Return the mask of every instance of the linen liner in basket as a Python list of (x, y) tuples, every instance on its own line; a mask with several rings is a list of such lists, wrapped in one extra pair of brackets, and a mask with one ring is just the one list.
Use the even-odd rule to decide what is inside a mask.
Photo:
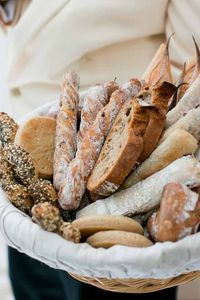
[[(118, 279), (148, 279), (152, 278), (157, 279), (165, 279), (177, 276), (188, 272), (200, 270), (200, 232), (185, 238), (175, 243), (169, 242), (159, 243), (147, 248), (134, 248), (122, 246), (115, 246), (109, 249), (96, 249), (85, 243), (79, 244), (75, 244), (62, 239), (59, 235), (42, 230), (38, 225), (33, 223), (30, 218), (11, 204), (4, 193), (0, 188), (0, 229), (8, 245), (54, 268), (63, 270), (74, 274), (93, 278)], [(55, 102), (43, 106), (29, 114), (19, 122), (22, 122), (33, 116), (40, 115), (44, 115)]]

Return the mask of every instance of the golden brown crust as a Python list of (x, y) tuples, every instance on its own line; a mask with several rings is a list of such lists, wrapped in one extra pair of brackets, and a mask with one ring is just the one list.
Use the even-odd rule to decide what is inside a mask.
[(114, 230), (109, 230), (107, 231), (100, 231), (96, 233), (89, 237), (86, 241), (88, 243), (92, 246), (96, 248), (109, 248), (115, 245), (122, 245), (132, 247), (147, 247), (152, 245), (152, 242), (148, 239), (140, 234), (129, 232)]
[(126, 102), (117, 117), (109, 133), (105, 142), (95, 167), (92, 172), (87, 184), (87, 187), (90, 192), (104, 196), (108, 196), (111, 194), (121, 185), (125, 178), (133, 168), (143, 148), (143, 135), (147, 126), (149, 117), (148, 115), (149, 107), (142, 107), (135, 98), (133, 98)]
[(194, 228), (199, 222), (199, 217), (197, 218), (195, 214), (195, 209), (199, 208), (198, 201), (198, 194), (192, 191), (184, 185), (177, 183), (169, 183), (164, 188), (162, 196), (160, 209), (150, 217), (147, 225), (147, 229), (150, 234), (155, 241), (163, 242), (166, 241), (172, 241), (174, 242), (194, 232)]
[(109, 230), (118, 230), (123, 231), (132, 232), (140, 234), (144, 234), (143, 228), (142, 227), (139, 223), (132, 219), (127, 217), (121, 216), (116, 216), (108, 215), (106, 216), (103, 215), (99, 216), (90, 216), (81, 218), (76, 220), (71, 223), (80, 230), (81, 234), (83, 237), (87, 237), (95, 233), (95, 232)]
[(48, 179), (52, 178), (53, 172), (53, 162), (54, 144), (56, 125), (56, 120), (52, 118), (48, 117), (33, 117), (25, 122), (24, 124), (20, 126), (17, 132), (15, 140), (16, 143), (24, 148), (32, 157), (39, 177)]
[(140, 156), (139, 161), (142, 162), (152, 153), (158, 143), (159, 139), (164, 128), (168, 104), (170, 98), (173, 94), (175, 91), (176, 87), (173, 85), (167, 82), (163, 82), (163, 83), (159, 85), (149, 89), (149, 92), (145, 91), (142, 91), (138, 96), (138, 98), (143, 99), (143, 97), (145, 102), (146, 96), (144, 97), (148, 92), (149, 94), (149, 102), (150, 104), (155, 106), (156, 109), (149, 112), (150, 115), (149, 122), (144, 135), (144, 143), (142, 152)]

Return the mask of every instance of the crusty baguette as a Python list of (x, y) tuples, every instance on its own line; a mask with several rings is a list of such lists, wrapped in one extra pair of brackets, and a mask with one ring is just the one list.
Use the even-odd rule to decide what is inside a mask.
[(138, 98), (143, 99), (145, 102), (148, 96), (149, 97), (148, 102), (155, 106), (156, 110), (152, 110), (149, 112), (150, 114), (149, 122), (143, 137), (144, 143), (142, 152), (139, 158), (139, 161), (142, 162), (149, 157), (149, 156), (153, 151), (158, 143), (160, 137), (164, 127), (167, 110), (169, 100), (175, 91), (177, 87), (167, 82), (163, 82), (158, 85), (143, 91), (139, 93)]
[(34, 161), (39, 177), (48, 179), (52, 178), (53, 172), (53, 162), (54, 144), (56, 125), (55, 119), (47, 117), (34, 117), (29, 119), (23, 124), (19, 128), (16, 135), (15, 142), (19, 145), (23, 147), (32, 157)]
[(60, 107), (57, 118), (56, 134), (55, 141), (55, 148), (53, 162), (53, 182), (56, 189), (59, 190), (64, 181), (66, 177), (68, 166), (71, 160), (74, 158), (76, 150), (77, 120), (77, 113), (79, 98), (78, 92), (79, 78), (75, 73), (71, 72), (65, 75), (61, 88)]
[(77, 146), (79, 147), (87, 130), (89, 127), (94, 121), (98, 112), (106, 105), (108, 101), (108, 97), (107, 92), (105, 87), (101, 85), (97, 85), (90, 88), (84, 99), (83, 107), (81, 111), (81, 121), (79, 131), (77, 135)]
[(87, 239), (86, 242), (92, 246), (96, 248), (109, 248), (115, 245), (122, 245), (132, 247), (148, 247), (154, 244), (150, 241), (150, 240), (143, 236), (137, 233), (128, 232), (115, 230), (110, 230), (106, 231), (100, 231), (94, 234)]
[(123, 182), (127, 175), (131, 172), (141, 153), (143, 148), (143, 136), (149, 120), (149, 109), (153, 108), (150, 106), (142, 106), (136, 98), (132, 98), (124, 104), (113, 125), (108, 135), (101, 152), (96, 164), (88, 180), (87, 188), (91, 193), (103, 196), (108, 196), (115, 192)]
[(166, 44), (162, 43), (158, 49), (149, 65), (145, 71), (142, 77), (142, 79), (144, 79), (148, 85), (152, 86), (156, 84), (160, 83), (164, 81), (170, 82), (172, 83), (173, 82), (169, 57), (169, 50), (168, 52), (170, 37), (167, 42)]
[(148, 221), (147, 225), (147, 229), (154, 241), (159, 242), (170, 241), (174, 242), (184, 237), (193, 233), (195, 227), (199, 221), (195, 218), (193, 213), (198, 206), (197, 204), (199, 195), (188, 188), (184, 185), (177, 183), (170, 183), (165, 186), (162, 195), (160, 209), (152, 215)]
[(116, 193), (109, 197), (105, 199), (97, 201), (84, 208), (76, 213), (76, 217), (78, 218), (90, 215), (123, 215), (136, 214), (146, 212), (158, 206), (160, 202), (162, 191), (164, 187), (167, 183), (174, 182), (185, 184), (191, 187), (200, 185), (200, 164), (194, 157), (190, 156), (186, 156), (178, 159), (165, 168), (133, 186), (129, 188)]
[(180, 129), (175, 129), (172, 133), (162, 144), (158, 146), (146, 160), (134, 171), (132, 173), (125, 181), (122, 186), (122, 188), (128, 188), (164, 168), (172, 162), (177, 159), (185, 155), (194, 154), (198, 147), (198, 143), (196, 139), (192, 135), (185, 131)]
[[(80, 204), (81, 200), (86, 188), (86, 183), (89, 176), (97, 160), (102, 147), (106, 137), (119, 111), (126, 100), (133, 96), (133, 92), (138, 93), (141, 87), (141, 83), (139, 81), (135, 82), (130, 81), (126, 86), (121, 88), (123, 89), (118, 90), (113, 93), (109, 102), (106, 106), (101, 109), (96, 118), (94, 122), (90, 127), (86, 133), (84, 138), (81, 144), (76, 153), (76, 157), (70, 164), (68, 170), (67, 177), (59, 193), (59, 203), (63, 209), (76, 209)], [(130, 85), (134, 85), (134, 87), (130, 89)]]
[(188, 89), (185, 94), (178, 103), (172, 110), (168, 112), (165, 124), (165, 127), (166, 129), (173, 125), (175, 123), (182, 117), (192, 109), (200, 105), (200, 92), (199, 94), (200, 88), (200, 75), (192, 84)]
[(199, 107), (192, 109), (184, 116), (179, 119), (179, 120), (166, 130), (163, 133), (159, 142), (159, 144), (163, 143), (176, 129), (182, 129), (188, 132), (192, 135), (199, 141), (200, 141), (200, 129), (199, 131), (200, 125), (200, 105)]

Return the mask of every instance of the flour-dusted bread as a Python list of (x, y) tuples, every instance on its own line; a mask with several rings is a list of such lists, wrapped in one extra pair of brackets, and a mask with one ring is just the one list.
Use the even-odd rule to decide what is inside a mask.
[(160, 140), (159, 139), (159, 144), (160, 144), (167, 138), (177, 129), (182, 129), (188, 132), (192, 135), (199, 141), (200, 141), (200, 106), (196, 107), (198, 108), (194, 108), (189, 111), (186, 115), (182, 117), (175, 123), (166, 130), (163, 133)]
[(87, 239), (86, 242), (95, 248), (109, 248), (115, 245), (122, 245), (132, 247), (148, 247), (154, 244), (150, 241), (150, 240), (143, 236), (139, 234), (131, 232), (120, 231), (116, 230), (110, 230), (106, 231), (101, 231), (94, 234)]
[(93, 124), (89, 127), (81, 144), (76, 153), (76, 157), (72, 161), (69, 166), (66, 179), (59, 192), (59, 203), (63, 209), (75, 209), (79, 207), (81, 201), (86, 189), (86, 184), (92, 170), (97, 160), (102, 147), (107, 136), (114, 122), (116, 117), (124, 103), (132, 96), (137, 94), (141, 87), (141, 83), (139, 81), (131, 80), (121, 88), (113, 93), (109, 102), (106, 106), (101, 109), (96, 118)]
[(79, 84), (79, 78), (76, 73), (72, 72), (68, 72), (65, 76), (62, 83), (61, 89), (60, 102), (60, 106), (57, 117), (56, 133), (55, 140), (55, 148), (53, 162), (53, 182), (55, 189), (59, 190), (61, 186), (64, 182), (66, 178), (67, 174), (68, 166), (70, 162), (75, 156), (77, 145), (76, 138), (77, 140), (77, 117), (79, 102), (79, 96), (78, 92)]
[(139, 161), (142, 162), (149, 157), (149, 156), (155, 148), (158, 143), (160, 137), (164, 127), (166, 116), (169, 100), (177, 88), (174, 85), (167, 82), (162, 82), (162, 83), (151, 88), (145, 89), (138, 94), (138, 98), (144, 100), (150, 104), (155, 106), (156, 110), (152, 110), (149, 112), (150, 114), (149, 122), (144, 134), (144, 143), (142, 152), (139, 158)]
[(177, 183), (170, 183), (165, 186), (163, 192), (161, 202), (159, 210), (152, 215), (148, 221), (147, 225), (147, 229), (154, 241), (159, 242), (170, 241), (174, 242), (184, 237), (193, 233), (196, 225), (200, 222), (200, 219), (195, 217), (195, 209), (198, 215), (199, 210), (198, 199), (199, 195), (188, 188), (185, 185)]
[(53, 175), (53, 163), (54, 143), (56, 127), (56, 120), (52, 118), (48, 117), (34, 117), (29, 119), (24, 123), (20, 126), (17, 132), (15, 140), (16, 144), (22, 146), (32, 157), (34, 161), (39, 177), (44, 178), (51, 179)]
[(103, 196), (108, 196), (118, 189), (126, 177), (132, 170), (143, 149), (143, 138), (149, 119), (149, 110), (153, 108), (149, 106), (142, 106), (137, 99), (133, 98), (124, 104), (113, 125), (108, 135), (101, 152), (96, 164), (88, 180), (87, 187), (90, 192), (96, 194)]
[(163, 189), (166, 184), (172, 182), (176, 182), (180, 183), (185, 184), (190, 187), (192, 187), (200, 185), (200, 164), (194, 157), (190, 156), (186, 156), (178, 159), (165, 168), (142, 181), (136, 184), (129, 188), (116, 193), (109, 197), (105, 199), (99, 200), (93, 203), (88, 206), (77, 212), (76, 217), (78, 218), (91, 215), (123, 215), (136, 214), (146, 212), (158, 206), (160, 202)]
[(175, 129), (167, 139), (155, 149), (149, 157), (135, 170), (128, 177), (123, 184), (122, 188), (127, 188), (141, 181), (155, 173), (164, 168), (172, 162), (177, 159), (185, 155), (194, 154), (198, 147), (198, 141), (190, 134), (188, 132), (181, 129)]
[(192, 109), (200, 105), (200, 92), (199, 94), (200, 88), (200, 76), (197, 77), (197, 78), (188, 89), (185, 94), (178, 103), (172, 110), (168, 112), (165, 124), (165, 127), (166, 129), (173, 125), (175, 123), (182, 117)]

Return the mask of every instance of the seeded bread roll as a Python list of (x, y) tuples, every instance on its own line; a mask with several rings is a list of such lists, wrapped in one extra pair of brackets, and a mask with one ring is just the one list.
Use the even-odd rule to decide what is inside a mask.
[(95, 232), (109, 230), (118, 230), (123, 231), (132, 232), (140, 234), (144, 234), (144, 231), (142, 227), (139, 223), (132, 219), (127, 217), (121, 216), (114, 216), (108, 215), (110, 216), (91, 216), (78, 219), (72, 222), (72, 226), (73, 225), (80, 230), (82, 237), (87, 237), (95, 233)]
[(92, 193), (104, 196), (108, 196), (118, 189), (126, 177), (132, 170), (143, 149), (143, 136), (149, 120), (149, 110), (153, 108), (148, 106), (142, 106), (134, 97), (124, 104), (113, 125), (108, 135), (101, 152), (96, 164), (88, 180), (87, 189)]
[(148, 89), (150, 90), (142, 91), (137, 97), (148, 102), (152, 105), (154, 105), (157, 110), (152, 110), (149, 112), (150, 114), (149, 122), (143, 137), (144, 143), (142, 152), (139, 158), (139, 161), (142, 162), (149, 157), (149, 156), (153, 151), (158, 143), (159, 139), (164, 128), (168, 104), (169, 100), (175, 91), (176, 87), (168, 82), (164, 82), (159, 85)]
[(51, 179), (53, 175), (53, 163), (54, 143), (56, 127), (56, 120), (52, 118), (46, 117), (33, 117), (25, 122), (24, 124), (20, 126), (17, 132), (15, 140), (16, 144), (21, 146), (31, 155), (38, 173), (38, 177), (44, 178)]
[(47, 202), (45, 202), (43, 203), (35, 204), (32, 209), (32, 220), (40, 226), (45, 230), (52, 232), (58, 232), (62, 222), (59, 211), (56, 207), (51, 204)]
[(13, 143), (15, 138), (16, 133), (18, 128), (18, 126), (12, 118), (7, 114), (3, 112), (0, 112), (0, 147), (2, 147), (6, 145), (8, 143)]
[(128, 188), (137, 183), (141, 181), (155, 173), (164, 168), (172, 162), (177, 159), (185, 155), (194, 154), (198, 147), (198, 143), (196, 139), (186, 131), (180, 129), (176, 129), (162, 144), (158, 146), (146, 160), (134, 171), (132, 173), (125, 181), (122, 186), (122, 188)]
[(13, 172), (11, 167), (7, 161), (2, 150), (0, 150), (0, 186), (3, 188), (8, 185), (10, 185), (13, 181), (14, 183), (14, 177)]
[(30, 196), (26, 187), (20, 184), (15, 183), (11, 183), (11, 184), (5, 186), (4, 189), (5, 193), (7, 194), (8, 198), (13, 204), (15, 206), (19, 209), (25, 213), (30, 214), (33, 204), (33, 202)]
[(34, 201), (35, 204), (43, 202), (51, 202), (49, 203), (54, 204), (57, 202), (58, 196), (57, 198), (57, 193), (54, 188), (50, 181), (41, 179), (37, 179), (31, 183), (28, 187), (28, 191), (30, 195)]
[(21, 146), (14, 144), (9, 144), (4, 147), (4, 154), (6, 159), (12, 168), (12, 169), (14, 173), (14, 177), (26, 186), (30, 184), (31, 184), (31, 182), (37, 178), (37, 174), (35, 168), (32, 158), (27, 151), (24, 150)]
[(95, 248), (109, 248), (115, 245), (122, 245), (132, 247), (148, 247), (154, 244), (151, 241), (145, 237), (141, 235), (136, 233), (120, 231), (116, 230), (111, 230), (106, 231), (101, 231), (94, 234), (87, 239), (86, 242)]
[(54, 186), (58, 191), (65, 180), (69, 163), (75, 156), (77, 145), (76, 141), (77, 135), (77, 114), (79, 102), (78, 88), (79, 84), (79, 78), (74, 72), (70, 72), (65, 75), (61, 88), (60, 107), (57, 117), (56, 133), (55, 140), (55, 148), (53, 162), (53, 180)]
[(68, 170), (67, 177), (64, 183), (59, 192), (59, 200), (60, 206), (64, 209), (75, 209), (79, 207), (82, 198), (85, 192), (86, 188), (86, 184), (89, 176), (97, 160), (102, 147), (106, 137), (120, 109), (127, 99), (136, 94), (137, 94), (141, 87), (141, 82), (134, 80), (130, 80), (128, 83), (119, 90), (118, 90), (113, 93), (109, 102), (98, 114), (94, 122), (90, 127), (87, 132), (81, 144), (79, 149), (77, 150), (75, 159), (70, 163)]
[(199, 210), (198, 201), (198, 194), (192, 191), (184, 185), (177, 183), (169, 183), (164, 188), (162, 196), (160, 209), (152, 215), (148, 221), (147, 227), (148, 231), (154, 240), (158, 242), (170, 241), (174, 242), (194, 232), (194, 228), (200, 221), (198, 215), (199, 211), (197, 209), (195, 214), (195, 210), (197, 206)]
[(59, 229), (59, 232), (64, 239), (75, 243), (79, 243), (81, 238), (81, 235), (79, 229), (72, 224), (67, 222), (68, 223), (62, 223), (62, 224)]
[(176, 182), (180, 183), (185, 184), (190, 187), (194, 187), (200, 185), (200, 164), (194, 157), (190, 156), (185, 156), (187, 157), (180, 158), (173, 162), (168, 166), (156, 173), (151, 176), (127, 189), (117, 192), (111, 196), (105, 199), (99, 200), (89, 205), (76, 213), (76, 217), (78, 218), (91, 215), (133, 215), (145, 212), (157, 207), (159, 205), (163, 189), (166, 184), (172, 182)]

